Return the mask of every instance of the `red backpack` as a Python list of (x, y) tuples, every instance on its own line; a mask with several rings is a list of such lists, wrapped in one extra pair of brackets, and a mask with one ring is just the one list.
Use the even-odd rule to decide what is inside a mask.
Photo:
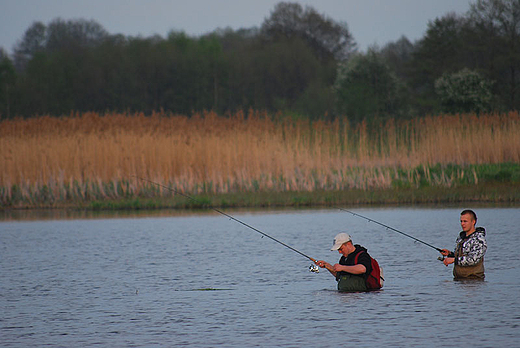
[[(372, 271), (368, 275), (366, 281), (366, 285), (368, 290), (377, 290), (383, 287), (384, 280), (383, 269), (379, 265), (377, 261), (369, 255), (371, 261), (371, 265)], [(365, 251), (360, 251), (355, 257), (354, 264), (357, 264), (358, 256)]]

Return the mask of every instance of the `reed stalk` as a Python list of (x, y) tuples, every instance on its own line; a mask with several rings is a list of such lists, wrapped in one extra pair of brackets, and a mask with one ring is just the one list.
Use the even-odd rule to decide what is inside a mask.
[[(338, 120), (331, 122), (310, 122), (273, 117), (264, 112), (251, 111), (246, 115), (241, 112), (223, 117), (209, 112), (190, 117), (158, 113), (148, 116), (141, 114), (111, 114), (101, 115), (94, 113), (75, 114), (61, 118), (48, 116), (26, 119), (5, 120), (0, 123), (0, 200), (4, 207), (23, 200), (28, 204), (39, 202), (49, 203), (71, 200), (112, 199), (137, 196), (144, 197), (171, 196), (171, 191), (153, 186), (136, 178), (143, 177), (187, 193), (271, 192), (362, 189), (384, 189), (402, 185), (410, 187), (424, 185), (448, 187), (460, 182), (479, 183), (478, 170), (470, 166), (507, 163), (520, 164), (520, 117), (518, 113), (475, 115), (441, 115), (400, 121), (391, 119), (377, 125), (362, 123), (354, 125)], [(449, 165), (459, 165), (459, 171), (446, 170)]]

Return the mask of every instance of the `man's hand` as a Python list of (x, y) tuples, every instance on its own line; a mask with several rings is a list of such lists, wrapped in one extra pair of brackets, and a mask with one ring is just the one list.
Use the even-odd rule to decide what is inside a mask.
[(339, 272), (344, 270), (344, 266), (337, 263), (333, 266), (333, 270), (336, 272)]
[(327, 268), (327, 264), (329, 266), (331, 265), (326, 262), (322, 260), (319, 260), (314, 262), (320, 267), (323, 268)]
[(333, 266), (330, 264), (322, 260), (317, 260), (319, 261), (315, 261), (315, 262), (318, 266), (322, 268), (326, 268), (333, 276), (336, 276), (336, 271), (335, 271)]
[(443, 249), (439, 252), (444, 256), (448, 256), (450, 252), (448, 249)]
[(448, 266), (450, 264), (454, 263), (455, 259), (456, 258), (450, 257), (448, 257), (444, 259), (443, 262), (446, 265), (444, 266)]

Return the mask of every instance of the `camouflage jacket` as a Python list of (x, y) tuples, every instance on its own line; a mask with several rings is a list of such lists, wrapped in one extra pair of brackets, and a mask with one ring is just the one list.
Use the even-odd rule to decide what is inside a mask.
[[(482, 260), (484, 256), (487, 249), (487, 243), (485, 237), (486, 233), (484, 227), (477, 227), (475, 231), (471, 235), (467, 236), (465, 232), (460, 232), (460, 233), (456, 241), (456, 245), (454, 253), (456, 257), (455, 260), (455, 264), (461, 266), (472, 266), (476, 264)], [(460, 254), (458, 252), (460, 248)]]

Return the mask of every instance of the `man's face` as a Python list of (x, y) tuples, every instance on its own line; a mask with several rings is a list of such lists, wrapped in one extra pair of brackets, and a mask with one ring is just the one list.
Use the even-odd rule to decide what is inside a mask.
[(461, 215), (460, 219), (461, 225), (463, 232), (469, 232), (474, 228), (475, 224), (475, 222), (470, 214), (463, 214), (465, 215)]
[(347, 245), (346, 243), (342, 245), (338, 250), (339, 253), (346, 257), (348, 256)]

